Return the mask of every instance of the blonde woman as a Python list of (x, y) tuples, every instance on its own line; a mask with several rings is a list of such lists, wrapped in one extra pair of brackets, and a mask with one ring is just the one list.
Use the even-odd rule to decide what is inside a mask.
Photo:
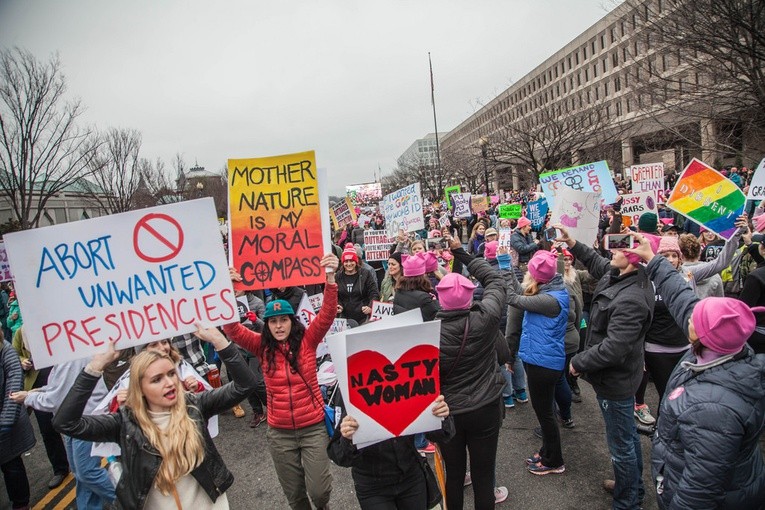
[(83, 416), (84, 407), (104, 368), (118, 356), (112, 343), (108, 352), (94, 356), (77, 379), (53, 420), (56, 429), (69, 436), (85, 440), (118, 443), (122, 451), (123, 474), (116, 487), (117, 496), (123, 508), (140, 509), (166, 509), (193, 508), (197, 510), (224, 510), (229, 508), (225, 492), (233, 482), (233, 475), (229, 472), (218, 453), (205, 425), (208, 419), (240, 402), (255, 388), (256, 380), (236, 348), (216, 328), (203, 328), (198, 324), (197, 336), (213, 345), (235, 381), (219, 388), (197, 394), (185, 394), (173, 359), (164, 353), (145, 351), (133, 358), (127, 400), (116, 414)]

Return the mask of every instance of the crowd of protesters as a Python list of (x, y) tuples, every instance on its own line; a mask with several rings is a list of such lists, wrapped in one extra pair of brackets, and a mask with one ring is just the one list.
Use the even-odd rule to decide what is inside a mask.
[[(660, 509), (761, 508), (765, 505), (765, 465), (759, 442), (765, 423), (765, 217), (760, 207), (738, 218), (736, 233), (726, 241), (659, 204), (658, 213), (644, 213), (634, 226), (622, 218), (619, 200), (603, 209), (595, 244), (579, 243), (563, 225), (543, 225), (556, 229), (555, 237), (547, 240), (528, 218), (499, 218), (494, 207), (467, 218), (454, 218), (443, 202), (430, 205), (425, 212), (425, 228), (415, 232), (399, 231), (391, 240), (388, 260), (365, 260), (364, 231), (386, 229), (381, 212), (364, 209), (366, 223), (353, 222), (333, 233), (333, 250), (320, 261), (327, 277), (324, 284), (246, 292), (249, 311), (241, 311), (239, 322), (217, 329), (198, 324), (198, 331), (134, 350), (106, 353), (40, 370), (35, 368), (20, 311), (11, 285), (0, 288), (4, 340), (0, 360), (3, 405), (0, 409), (0, 464), (13, 508), (29, 508), (30, 492), (22, 455), (36, 444), (25, 407), (34, 410), (53, 474), (48, 487), (58, 487), (70, 470), (76, 478), (77, 508), (226, 509), (233, 478), (215, 447), (207, 421), (227, 409), (245, 417), (240, 402), (247, 400), (252, 408), (250, 428), (266, 423), (269, 454), (290, 509), (329, 509), (332, 489), (330, 461), (349, 468), (361, 509), (427, 509), (428, 481), (422, 458), (439, 449), (446, 470), (444, 500), (450, 510), (464, 507), (464, 486), (473, 484), (474, 509), (487, 510), (509, 498), (495, 464), (500, 427), (510, 408), (531, 401), (541, 446), (523, 459), (530, 475), (566, 475), (565, 450), (559, 427), (573, 428), (582, 379), (593, 387), (605, 426), (605, 441), (612, 459), (613, 479), (603, 481), (616, 509), (638, 509), (645, 500), (640, 432), (652, 436), (651, 473)], [(373, 301), (392, 302), (394, 314), (419, 309), (424, 321), (440, 320), (440, 393), (431, 412), (444, 420), (441, 430), (397, 438), (359, 449), (351, 441), (360, 424), (352, 415), (339, 416), (333, 437), (328, 436), (324, 407), (327, 397), (317, 375), (317, 348), (337, 317), (356, 328), (372, 320)], [(115, 443), (124, 473), (115, 484), (91, 449), (99, 443)], [(321, 292), (324, 300), (314, 321), (306, 328), (295, 315), (303, 296)], [(633, 234), (635, 247), (607, 249), (607, 235)], [(744, 189), (752, 178), (750, 170), (729, 169), (728, 176)], [(514, 193), (506, 200), (525, 204), (538, 197), (531, 190)], [(644, 401), (652, 379), (660, 406), (651, 410)], [(224, 367), (230, 383), (221, 386), (218, 373)], [(229, 275), (235, 283), (242, 278), (233, 268)]]

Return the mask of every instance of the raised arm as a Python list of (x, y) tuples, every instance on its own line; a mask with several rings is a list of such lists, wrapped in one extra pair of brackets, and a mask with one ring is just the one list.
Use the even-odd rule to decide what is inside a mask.
[[(736, 225), (739, 227), (731, 238), (726, 241), (723, 249), (716, 259), (684, 268), (693, 275), (694, 281), (699, 282), (703, 281), (714, 275), (719, 273), (729, 266), (739, 246), (739, 242), (744, 235), (749, 233), (749, 230), (745, 214), (737, 220)], [(747, 244), (751, 244), (751, 238), (750, 236)]]

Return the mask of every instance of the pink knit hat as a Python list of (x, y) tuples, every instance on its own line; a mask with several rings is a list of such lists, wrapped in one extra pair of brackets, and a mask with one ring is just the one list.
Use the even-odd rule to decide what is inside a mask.
[(429, 232), (429, 238), (440, 238), (442, 237), (442, 233), (440, 230), (434, 229)]
[(681, 260), (682, 258), (682, 254), (678, 242), (678, 238), (673, 236), (663, 236), (660, 240), (658, 247), (657, 253), (662, 254), (670, 252), (676, 253)]
[(461, 275), (456, 273), (447, 273), (440, 281), (436, 287), (438, 294), (438, 300), (443, 310), (464, 310), (469, 308), (471, 304), (474, 290), (476, 286), (468, 279)]
[[(653, 253), (657, 253), (658, 248), (660, 243), (663, 238), (660, 236), (649, 234), (643, 233), (642, 235), (647, 239), (650, 244)], [(644, 261), (642, 259), (639, 255), (625, 251), (624, 254), (628, 261), (634, 266), (636, 266)]]
[(484, 248), (484, 257), (487, 259), (496, 259), (497, 257), (498, 241), (495, 240), (485, 243)]
[(735, 298), (709, 297), (700, 301), (695, 305), (692, 315), (692, 321), (699, 340), (704, 346), (717, 353), (724, 355), (736, 353), (740, 351), (755, 329), (756, 323), (754, 312), (765, 312), (765, 307), (759, 307), (751, 308), (743, 302)]
[(528, 271), (538, 283), (547, 283), (555, 276), (557, 268), (557, 254), (546, 250), (538, 250), (532, 257), (528, 264)]
[(522, 217), (518, 219), (516, 227), (517, 228), (519, 229), (529, 225), (531, 225), (531, 221), (527, 218), (526, 217)]
[(424, 275), (426, 271), (426, 260), (424, 254), (421, 252), (414, 255), (402, 255), (402, 261), (403, 273), (405, 277), (412, 277)]
[(765, 229), (765, 213), (754, 218), (754, 223), (755, 231), (762, 233)]
[(438, 270), (438, 260), (434, 252), (427, 252), (423, 254), (421, 253), (417, 255), (423, 255), (425, 260), (425, 272), (428, 273), (434, 272)]

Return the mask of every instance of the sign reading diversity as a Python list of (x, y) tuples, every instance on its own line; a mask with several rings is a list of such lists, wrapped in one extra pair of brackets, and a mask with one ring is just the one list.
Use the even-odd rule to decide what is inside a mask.
[(667, 206), (727, 240), (735, 233), (735, 220), (743, 213), (746, 197), (736, 185), (720, 173), (701, 161), (694, 158), (683, 171), (666, 203)]
[(567, 188), (579, 191), (600, 193), (604, 204), (613, 204), (617, 198), (617, 192), (606, 161), (597, 162), (540, 174), (540, 184), (550, 207), (554, 210), (556, 201), (562, 190)]
[(335, 231), (351, 223), (357, 219), (356, 213), (353, 205), (349, 197), (347, 197), (331, 208), (330, 213)]
[(498, 210), (498, 215), (500, 218), (515, 219), (519, 219), (522, 215), (522, 204), (516, 203), (518, 204), (503, 204), (499, 205)]
[(365, 257), (368, 262), (373, 261), (382, 261), (387, 260), (390, 256), (390, 248), (394, 238), (390, 236), (386, 230), (364, 230), (364, 241)]
[(451, 196), (454, 208), (453, 211), (453, 216), (456, 218), (467, 218), (471, 216), (470, 205), (470, 193), (452, 193)]
[(527, 206), (527, 216), (531, 223), (533, 230), (539, 230), (543, 227), (548, 211), (548, 204), (546, 199), (543, 197), (539, 199), (528, 203)]
[(320, 265), (321, 257), (329, 251), (329, 215), (326, 191), (326, 176), (323, 171), (317, 171), (314, 151), (263, 158), (241, 159), (229, 159), (228, 164), (229, 192), (229, 223), (231, 227), (229, 251), (233, 265), (242, 277), (242, 288), (251, 290), (318, 283), (324, 281), (324, 272)]
[(13, 271), (26, 334), (36, 367), (41, 368), (91, 355), (105, 350), (110, 341), (115, 341), (118, 350), (197, 330), (194, 324), (197, 320), (217, 327), (238, 320), (237, 304), (229, 276), (212, 198), (196, 200), (4, 235), (5, 245)]
[(0, 243), (0, 282), (9, 281), (13, 279), (7, 254), (4, 244), (1, 240)]
[(655, 197), (664, 190), (664, 178), (665, 174), (664, 163), (654, 163), (634, 165), (629, 168), (629, 175), (631, 180), (633, 193), (653, 192)]
[(765, 199), (765, 159), (763, 159), (758, 166), (754, 173), (748, 190), (747, 199), (752, 200), (761, 200)]
[(425, 224), (423, 214), (423, 207), (420, 190), (420, 184), (416, 183), (407, 186), (385, 196), (383, 200), (383, 213), (385, 218), (387, 230), (390, 236), (395, 236), (401, 228), (406, 232), (413, 232), (425, 228)]
[(637, 225), (640, 217), (644, 213), (648, 212), (657, 213), (656, 194), (654, 190), (641, 193), (635, 193), (623, 195), (623, 199), (620, 211), (623, 218), (628, 217), (628, 225)]

